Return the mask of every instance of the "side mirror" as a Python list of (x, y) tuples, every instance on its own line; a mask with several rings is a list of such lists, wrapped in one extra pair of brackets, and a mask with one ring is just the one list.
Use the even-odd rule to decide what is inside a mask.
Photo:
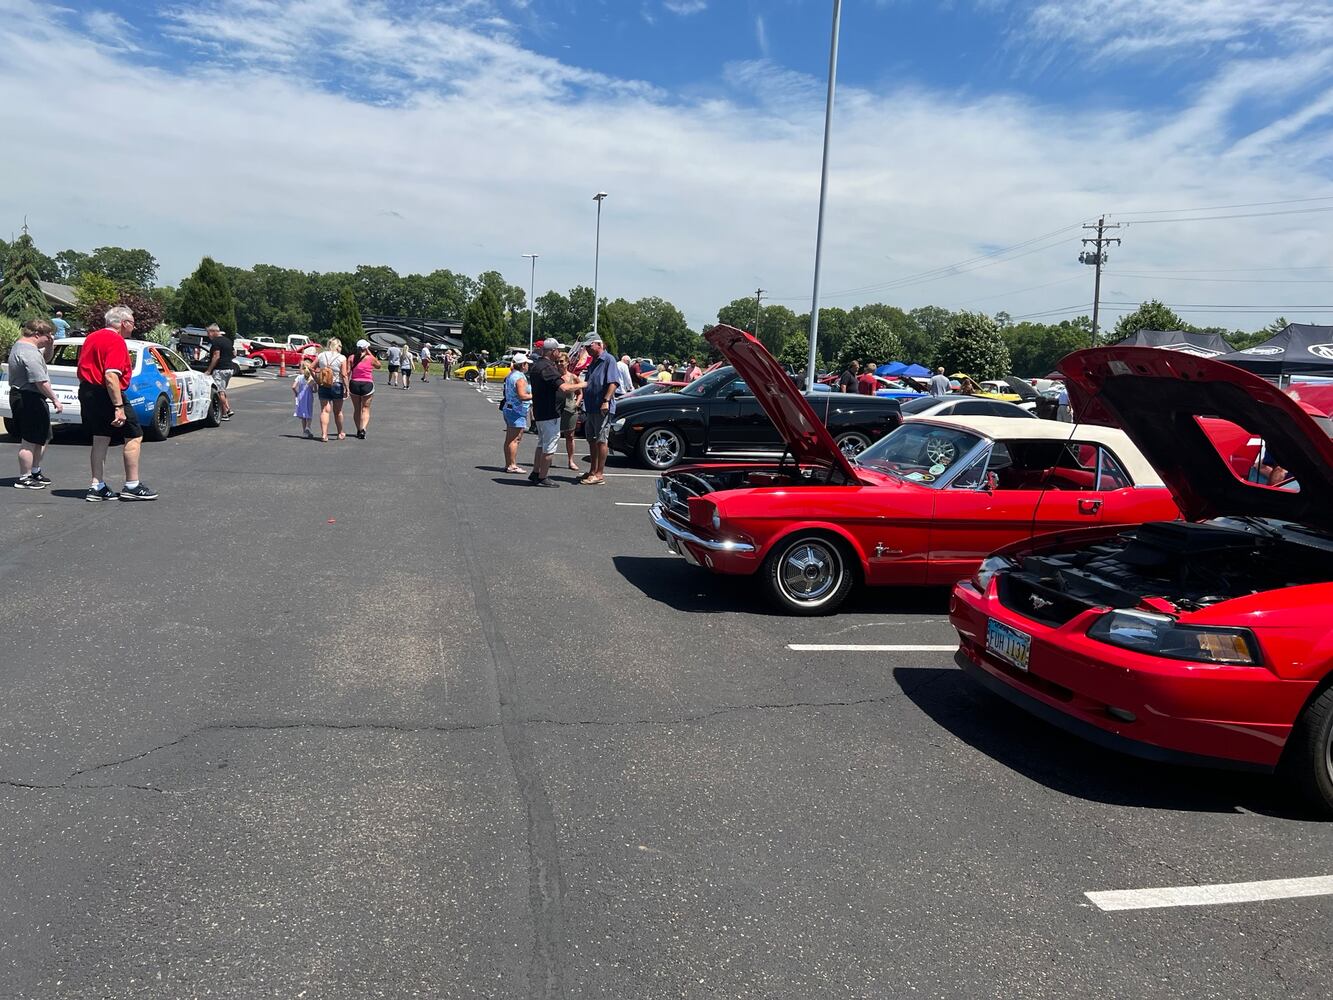
[(984, 484), (983, 489), (988, 493), (994, 493), (999, 487), (999, 478), (997, 473), (993, 472), (986, 472), (984, 479)]

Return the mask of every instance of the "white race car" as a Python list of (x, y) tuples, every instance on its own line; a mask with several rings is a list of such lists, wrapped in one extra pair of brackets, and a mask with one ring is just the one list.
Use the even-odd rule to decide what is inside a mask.
[[(179, 354), (161, 345), (130, 339), (127, 344), (132, 364), (131, 383), (124, 397), (136, 413), (147, 439), (164, 441), (173, 428), (199, 421), (216, 428), (221, 422), (220, 402), (212, 379), (192, 369)], [(78, 425), (81, 421), (77, 371), (78, 355), (85, 338), (81, 338), (56, 339), (52, 360), (48, 366), (53, 391), (64, 407), (63, 412), (51, 414), (52, 425)], [(12, 431), (12, 412), (9, 405), (8, 369), (0, 365), (0, 412), (7, 430)]]

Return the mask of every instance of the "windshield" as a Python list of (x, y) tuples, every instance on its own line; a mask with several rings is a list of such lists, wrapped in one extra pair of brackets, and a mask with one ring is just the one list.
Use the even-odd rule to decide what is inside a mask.
[[(55, 367), (77, 367), (79, 355), (82, 346), (82, 342), (75, 343), (65, 342), (55, 344), (52, 357), (48, 364)], [(132, 367), (137, 367), (139, 348), (130, 344), (128, 348)]]
[(942, 402), (947, 401), (949, 397), (931, 396), (922, 396), (915, 399), (904, 401), (901, 405), (901, 410), (904, 415), (918, 414), (938, 405)]
[(687, 396), (706, 396), (711, 395), (723, 384), (735, 379), (735, 370), (730, 366), (724, 366), (702, 376), (680, 390), (680, 395)]
[(985, 440), (978, 435), (960, 428), (908, 423), (900, 426), (883, 439), (861, 453), (856, 459), (857, 465), (897, 476), (902, 479), (935, 488), (940, 484), (954, 464)]

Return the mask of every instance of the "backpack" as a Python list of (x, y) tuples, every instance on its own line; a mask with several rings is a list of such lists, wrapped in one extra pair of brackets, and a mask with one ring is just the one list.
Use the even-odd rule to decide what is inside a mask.
[(323, 388), (331, 388), (335, 382), (335, 374), (332, 367), (325, 364), (321, 364), (317, 373), (317, 381), (319, 386)]

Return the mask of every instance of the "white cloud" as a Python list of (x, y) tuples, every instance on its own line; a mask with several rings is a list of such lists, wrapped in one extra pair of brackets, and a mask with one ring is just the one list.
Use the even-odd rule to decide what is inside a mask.
[[(53, 9), (25, 0), (1, 1), (0, 54), (0, 129), (25, 138), (39, 155), (6, 157), (0, 193), (0, 225), (27, 215), (46, 250), (114, 244), (148, 246), (163, 260), (162, 280), (177, 281), (206, 253), (242, 267), (259, 261), (322, 270), (385, 262), (404, 272), (446, 267), (472, 274), (494, 267), (526, 286), (525, 250), (539, 251), (538, 290), (592, 283), (594, 190), (610, 191), (602, 216), (601, 290), (610, 297), (660, 295), (681, 305), (695, 326), (711, 319), (718, 306), (760, 284), (798, 311), (808, 308), (823, 114), (823, 84), (762, 61), (729, 66), (714, 98), (690, 104), (635, 80), (617, 79), (523, 50), (506, 27), (481, 24), (503, 13), (483, 2), (402, 15), (399, 7), (345, 0), (225, 0), (174, 12), (169, 26), (197, 54), (190, 71), (170, 72), (96, 43)], [(1177, 112), (1062, 110), (1003, 95), (980, 98), (915, 88), (841, 89), (835, 126), (824, 279), (827, 306), (882, 300), (904, 305), (980, 303), (1018, 315), (1091, 300), (1091, 270), (1076, 263), (1078, 231), (1043, 250), (983, 269), (884, 292), (879, 285), (1111, 211), (1213, 206), (1333, 195), (1327, 136), (1308, 126), (1328, 111), (1320, 87), (1330, 63), (1315, 45), (1280, 62), (1232, 62)], [(1129, 227), (1111, 265), (1126, 274), (1164, 269), (1327, 266), (1326, 214)], [(1227, 284), (1205, 293), (1193, 285), (1118, 276), (1107, 286), (1115, 296), (1182, 303), (1326, 301), (1328, 293)], [(1291, 95), (1315, 94), (1237, 141), (1225, 126), (1237, 108), (1280, 87)], [(317, 67), (350, 66), (372, 99), (339, 91)], [(1271, 316), (1189, 314), (1194, 321), (1260, 326)], [(69, 66), (63, 73), (33, 74), (31, 66)]]
[(663, 8), (674, 14), (684, 16), (692, 15), (706, 10), (708, 6), (708, 0), (663, 0)]

